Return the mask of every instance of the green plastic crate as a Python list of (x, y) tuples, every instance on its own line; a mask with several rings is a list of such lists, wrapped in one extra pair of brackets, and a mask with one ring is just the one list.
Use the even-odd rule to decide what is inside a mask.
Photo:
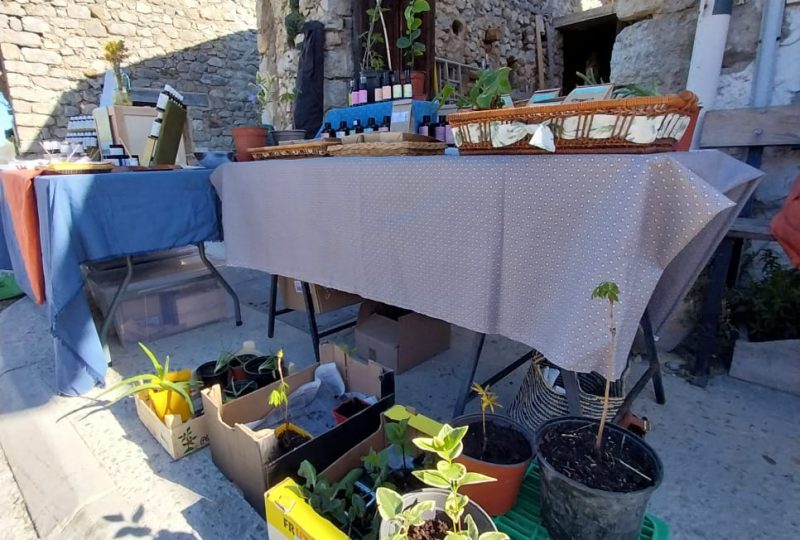
[[(515, 506), (507, 513), (493, 519), (499, 531), (506, 533), (513, 540), (549, 540), (550, 536), (541, 521), (539, 501), (539, 491), (540, 481), (538, 468), (535, 464), (530, 467), (524, 480)], [(649, 514), (645, 516), (640, 535), (640, 540), (667, 540), (669, 536), (669, 526), (663, 521)]]
[(0, 300), (4, 300), (22, 296), (23, 293), (16, 283), (13, 275), (9, 274), (0, 275)]

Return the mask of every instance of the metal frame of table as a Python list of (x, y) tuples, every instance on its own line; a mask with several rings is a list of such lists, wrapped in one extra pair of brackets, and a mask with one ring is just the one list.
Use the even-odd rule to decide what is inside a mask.
[[(129, 255), (124, 257), (126, 266), (126, 273), (121, 284), (115, 293), (101, 327), (99, 338), (106, 352), (109, 367), (112, 365), (108, 348), (108, 343), (107, 339), (115, 313), (124, 297), (133, 275), (133, 256)], [(207, 257), (204, 242), (200, 242), (194, 245), (197, 247), (200, 259), (212, 275), (222, 286), (233, 301), (236, 327), (243, 325), (241, 314), (240, 301), (237, 294)]]
[[(648, 312), (646, 310), (640, 323), (645, 338), (646, 350), (649, 365), (647, 369), (627, 394), (621, 406), (614, 417), (613, 422), (618, 423), (630, 409), (633, 402), (643, 390), (648, 382), (652, 379), (657, 403), (664, 405), (666, 400), (663, 384), (660, 364), (658, 358), (652, 326)], [(472, 386), (475, 381), (475, 375), (485, 341), (486, 334), (477, 332), (475, 351), (471, 364), (463, 377), (460, 389), (454, 410), (453, 417), (457, 417), (463, 414), (466, 404), (478, 395), (472, 390)], [(582, 413), (579, 397), (579, 390), (576, 372), (560, 368), (570, 414), (581, 417)], [(535, 351), (531, 350), (520, 357), (484, 381), (482, 386), (495, 384), (509, 375), (519, 367), (532, 359)]]
[[(321, 332), (319, 331), (309, 283), (302, 280), (302, 290), (306, 312), (308, 331), (311, 339), (315, 357), (317, 363), (321, 362), (319, 350), (320, 339), (339, 332), (348, 328), (355, 326), (357, 320), (349, 321), (335, 325)], [(278, 310), (277, 303), (278, 275), (272, 274), (270, 281), (270, 297), (268, 315), (268, 323), (267, 334), (270, 339), (274, 337), (275, 321), (277, 316), (295, 311), (289, 308)]]

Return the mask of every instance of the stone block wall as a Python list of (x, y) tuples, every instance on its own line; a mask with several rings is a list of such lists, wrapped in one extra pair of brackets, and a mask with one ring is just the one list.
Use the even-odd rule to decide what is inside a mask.
[(97, 106), (102, 89), (103, 73), (110, 67), (103, 59), (102, 45), (113, 39), (124, 39), (131, 55), (122, 69), (130, 75), (133, 87), (160, 89), (167, 83), (182, 91), (208, 93), (209, 108), (190, 108), (195, 146), (221, 150), (231, 148), (230, 126), (258, 123), (257, 114), (247, 102), (259, 60), (256, 44), (255, 0), (100, 0), (4, 0), (0, 6), (0, 46), (21, 149), (39, 151), (31, 142), (43, 139), (65, 137), (68, 116), (89, 113)]

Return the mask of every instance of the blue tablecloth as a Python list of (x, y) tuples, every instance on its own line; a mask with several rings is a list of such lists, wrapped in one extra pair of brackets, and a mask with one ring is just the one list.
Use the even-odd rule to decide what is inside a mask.
[[(358, 119), (362, 127), (366, 125), (370, 117), (374, 118), (379, 125), (385, 116), (391, 116), (392, 110), (392, 101), (386, 101), (377, 103), (348, 107), (330, 109), (325, 115), (323, 122), (323, 126), (328, 121), (334, 129), (339, 126), (340, 121), (345, 120), (349, 126), (352, 126), (354, 120)], [(424, 116), (428, 115), (435, 120), (437, 113), (435, 104), (429, 101), (423, 101), (415, 100), (412, 104), (412, 111), (414, 115), (415, 130), (422, 121)], [(316, 135), (317, 139), (322, 131), (322, 127)]]
[(10, 253), (11, 250), (8, 245), (8, 241), (6, 238), (6, 231), (10, 232), (12, 237), (14, 236), (9, 213), (6, 208), (6, 201), (2, 194), (2, 183), (0, 183), (0, 271), (14, 271), (14, 268)]
[(35, 181), (40, 227), (47, 310), (54, 339), (57, 387), (62, 394), (79, 395), (104, 382), (106, 358), (83, 291), (83, 280), (80, 267), (82, 263), (162, 250), (220, 239), (219, 201), (209, 179), (211, 169), (57, 176), (40, 176)]

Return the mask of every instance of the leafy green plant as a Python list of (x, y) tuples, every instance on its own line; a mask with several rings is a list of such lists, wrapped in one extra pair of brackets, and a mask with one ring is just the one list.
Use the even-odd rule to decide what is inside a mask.
[(482, 443), (482, 453), (485, 453), (488, 443), (488, 438), (486, 426), (486, 414), (487, 408), (493, 414), (495, 411), (495, 407), (502, 407), (499, 401), (496, 393), (490, 391), (490, 387), (488, 384), (484, 387), (477, 383), (473, 383), (472, 390), (479, 396), (481, 404), (483, 445)]
[(342, 530), (350, 536), (353, 530), (353, 526), (367, 517), (367, 508), (363, 497), (354, 491), (355, 484), (364, 472), (359, 468), (350, 471), (340, 480), (332, 484), (318, 475), (316, 470), (310, 462), (304, 460), (299, 467), (298, 475), (304, 479), (304, 483), (301, 487), (303, 497), (317, 513), (324, 517), (332, 520), (339, 525)]
[(280, 349), (276, 355), (278, 359), (277, 368), (280, 381), (278, 387), (270, 393), (269, 400), (269, 404), (274, 407), (277, 408), (283, 407), (284, 417), (284, 423), (288, 425), (288, 408), (289, 402), (288, 397), (288, 393), (290, 386), (284, 381), (282, 365), (283, 353), (283, 349)]
[(389, 467), (389, 459), (388, 448), (376, 453), (374, 449), (370, 449), (370, 452), (362, 458), (364, 469), (368, 475), (372, 480), (374, 490), (382, 486), (393, 487), (388, 483), (386, 481), (391, 471)]
[(139, 345), (151, 362), (155, 373), (138, 375), (127, 378), (119, 382), (99, 395), (98, 399), (122, 390), (108, 405), (112, 405), (124, 398), (135, 394), (143, 390), (157, 390), (172, 391), (178, 393), (187, 403), (191, 414), (194, 415), (194, 408), (190, 394), (192, 387), (201, 383), (194, 381), (185, 381), (175, 382), (168, 380), (170, 359), (168, 355), (162, 365), (154, 353), (140, 341)]
[(305, 19), (299, 10), (299, 0), (290, 0), (289, 4), (290, 10), (284, 19), (284, 24), (286, 28), (287, 36), (287, 42), (290, 47), (294, 47), (296, 36), (302, 32), (302, 28), (305, 22)]
[(594, 69), (590, 68), (585, 74), (581, 72), (577, 71), (576, 76), (585, 84), (583, 85), (592, 86), (600, 84), (604, 84), (602, 77), (598, 80)]
[(635, 84), (625, 84), (614, 89), (614, 98), (642, 97), (653, 96), (657, 96), (661, 95), (658, 89), (655, 85), (652, 87), (645, 87)]
[(251, 380), (233, 380), (228, 386), (225, 391), (228, 396), (232, 399), (236, 399), (248, 393), (257, 389), (257, 386), (255, 382)]
[(422, 31), (422, 19), (418, 16), (422, 13), (430, 11), (430, 6), (427, 0), (409, 0), (404, 10), (404, 16), (406, 29), (405, 34), (397, 39), (397, 46), (401, 51), (405, 59), (406, 65), (412, 69), (416, 58), (424, 54), (426, 49), (425, 45), (419, 41)]
[[(428, 486), (449, 490), (444, 510), (451, 522), (450, 530), (446, 536), (446, 540), (508, 540), (508, 535), (498, 532), (486, 532), (480, 535), (472, 517), (468, 515), (462, 519), (470, 498), (458, 492), (462, 487), (470, 485), (495, 481), (495, 479), (485, 475), (468, 471), (464, 465), (455, 462), (464, 449), (462, 441), (468, 430), (466, 426), (455, 428), (445, 424), (436, 436), (415, 438), (412, 443), (420, 449), (435, 454), (439, 459), (435, 469), (415, 471), (411, 472)], [(410, 528), (424, 523), (424, 514), (433, 511), (436, 506), (431, 502), (420, 502), (404, 510), (402, 497), (390, 489), (381, 487), (376, 492), (379, 513), (381, 517), (395, 525), (395, 530), (390, 539), (395, 540), (407, 539)]]
[(591, 299), (604, 299), (608, 301), (609, 305), (609, 328), (611, 339), (607, 371), (605, 378), (604, 397), (603, 407), (595, 444), (596, 449), (599, 453), (602, 448), (605, 425), (607, 421), (610, 393), (610, 386), (613, 375), (613, 368), (616, 346), (616, 326), (614, 318), (614, 304), (619, 301), (620, 290), (617, 284), (613, 282), (602, 282), (592, 291)]
[(455, 94), (455, 88), (449, 84), (445, 84), (439, 91), (432, 101), (434, 105), (434, 111), (438, 112), (442, 105), (445, 104), (449, 98)]
[(773, 250), (766, 249), (759, 252), (758, 258), (761, 263), (761, 276), (755, 277), (749, 272), (744, 276), (742, 289), (734, 292), (731, 302), (733, 322), (738, 326), (743, 327), (747, 330), (749, 339), (753, 341), (762, 341), (788, 339), (800, 339), (800, 270), (784, 268)]
[[(382, 14), (391, 10), (389, 9), (380, 7), (380, 2), (377, 2), (376, 7), (367, 9), (366, 13), (368, 17), (368, 30), (360, 35), (361, 44), (364, 49), (364, 53), (361, 63), (361, 72), (366, 71), (368, 69), (379, 71), (385, 69), (385, 57), (375, 50), (378, 46), (386, 44), (384, 33), (385, 33), (384, 23)], [(375, 26), (380, 22), (381, 31), (376, 31)], [(388, 59), (389, 52), (387, 48), (386, 54)]]
[(406, 462), (406, 457), (412, 454), (414, 446), (407, 436), (408, 420), (404, 419), (400, 421), (388, 423), (385, 427), (387, 439), (391, 445), (395, 446), (400, 451), (402, 459), (402, 465), (404, 473), (408, 473)]
[(511, 70), (508, 66), (496, 69), (482, 70), (479, 74), (478, 78), (471, 87), (467, 95), (462, 97), (458, 103), (460, 107), (470, 107), (481, 110), (489, 109), (502, 108), (503, 105), (502, 96), (510, 94), (511, 90), (511, 86), (509, 78)]
[(220, 372), (228, 366), (231, 361), (235, 358), (234, 354), (228, 351), (222, 351), (218, 356), (216, 360), (214, 372), (215, 374)]
[(277, 355), (270, 354), (266, 358), (258, 367), (258, 372), (263, 373), (267, 371), (271, 371), (274, 379), (277, 375), (277, 366), (279, 362), (282, 362), (282, 359), (279, 359)]

